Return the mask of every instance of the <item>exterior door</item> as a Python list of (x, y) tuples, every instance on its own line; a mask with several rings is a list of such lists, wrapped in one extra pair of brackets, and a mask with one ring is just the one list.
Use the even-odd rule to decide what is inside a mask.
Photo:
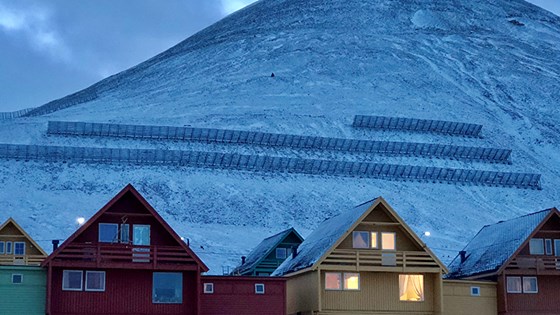
[(133, 225), (133, 262), (150, 262), (150, 225)]

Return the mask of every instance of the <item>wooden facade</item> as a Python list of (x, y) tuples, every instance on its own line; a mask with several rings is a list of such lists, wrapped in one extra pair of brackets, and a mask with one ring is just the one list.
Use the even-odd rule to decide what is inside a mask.
[(235, 276), (203, 276), (201, 280), (201, 315), (220, 315), (224, 314), (235, 315), (286, 315), (286, 279), (277, 277), (257, 277)]
[(41, 247), (11, 218), (10, 218), (0, 226), (0, 265), (14, 265), (39, 266), (47, 256), (46, 252)]
[[(365, 211), (339, 238), (331, 247), (324, 251), (319, 260), (309, 267), (284, 274), (288, 277), (288, 314), (442, 314), (443, 310), (442, 273), (447, 269), (382, 198), (377, 198)], [(415, 300), (405, 297), (407, 283), (412, 275), (417, 283), (419, 298)], [(356, 248), (353, 232), (360, 232), (373, 237), (365, 248)], [(382, 249), (382, 235), (391, 235), (391, 249)], [(296, 255), (307, 255), (303, 252)]]
[(469, 315), (473, 314), (480, 315), (497, 315), (497, 286), (496, 282), (486, 281), (452, 280), (446, 280), (443, 280), (443, 291), (444, 315)]
[(200, 302), (198, 289), (200, 284), (200, 273), (209, 270), (194, 253), (136, 190), (129, 184), (46, 259), (42, 265), (47, 268), (47, 298), (46, 315), (68, 314), (198, 314), (200, 310)]

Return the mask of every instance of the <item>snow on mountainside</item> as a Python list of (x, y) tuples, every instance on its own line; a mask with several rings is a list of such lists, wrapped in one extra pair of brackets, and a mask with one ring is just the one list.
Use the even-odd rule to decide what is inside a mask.
[[(222, 272), (221, 265), (232, 266), (264, 238), (293, 225), (304, 236), (326, 218), (374, 197), (383, 196), (418, 234), (429, 230), (432, 237), (422, 237), (446, 263), (485, 224), (560, 205), (560, 109), (560, 18), (522, 0), (261, 0), (213, 25), (146, 62), (108, 78), (80, 92), (37, 108), (26, 117), (0, 121), (0, 143), (104, 147), (178, 149), (311, 158), (366, 161), (542, 174), (542, 190), (468, 186), (358, 178), (170, 167), (0, 160), (0, 206), (2, 217), (12, 216), (49, 250), (51, 238), (66, 238), (75, 228), (76, 216), (90, 216), (130, 181), (182, 236), (190, 238), (193, 248), (216, 274)], [(46, 125), (49, 120), (104, 122), (223, 128), (331, 137), (452, 144), (513, 149), (512, 165), (410, 157), (314, 152), (249, 146), (168, 141), (47, 136)], [(482, 139), (430, 134), (374, 131), (352, 127), (353, 115), (375, 115), (458, 121), (483, 124)]]

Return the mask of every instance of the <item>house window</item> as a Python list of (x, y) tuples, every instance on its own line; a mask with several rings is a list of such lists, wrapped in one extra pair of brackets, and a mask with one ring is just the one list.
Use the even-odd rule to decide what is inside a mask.
[(12, 242), (6, 242), (6, 254), (12, 254)]
[(150, 245), (150, 225), (133, 225), (133, 245), (148, 246)]
[(360, 277), (359, 273), (344, 273), (344, 290), (360, 290)]
[(379, 248), (378, 241), (378, 233), (376, 232), (371, 232), (371, 248), (373, 249), (377, 249)]
[(12, 284), (22, 284), (23, 282), (23, 275), (21, 274), (12, 274)]
[(551, 255), (553, 254), (552, 245), (552, 239), (546, 239), (545, 242), (545, 254), (547, 255)]
[(545, 252), (544, 247), (544, 243), (543, 239), (538, 238), (534, 238), (530, 240), (530, 242), (529, 247), (531, 256), (532, 255), (544, 255)]
[(204, 288), (203, 292), (206, 294), (213, 294), (214, 292), (214, 284), (212, 283), (204, 283), (203, 288)]
[(103, 223), (99, 223), (99, 231), (98, 240), (99, 242), (110, 243), (114, 243), (118, 242), (118, 234), (119, 236), (118, 229), (119, 225), (117, 224)]
[(263, 284), (255, 284), (255, 294), (265, 294), (265, 285)]
[(92, 291), (101, 292), (105, 291), (105, 276), (106, 276), (104, 271), (86, 271), (85, 290), (86, 291)]
[(538, 293), (537, 277), (523, 277), (523, 292), (526, 293)]
[(5, 242), (1, 241), (3, 242), (0, 242), (0, 254), (5, 254)]
[(399, 275), (399, 291), (400, 301), (410, 301), (417, 302), (424, 301), (424, 286), (423, 275)]
[(480, 287), (472, 286), (471, 289), (471, 296), (480, 296)]
[(276, 258), (279, 259), (285, 259), (287, 256), (287, 252), (286, 248), (276, 248)]
[(353, 235), (353, 248), (361, 248), (365, 249), (370, 248), (369, 241), (369, 233), (365, 231), (354, 231), (352, 235)]
[(555, 256), (560, 256), (560, 239), (555, 239), (554, 242), (554, 250)]
[(396, 234), (391, 232), (387, 233), (383, 232), (382, 234), (381, 232), (382, 244), (382, 249), (385, 250), (396, 250)]
[(341, 279), (342, 277), (341, 273), (337, 273), (327, 272), (325, 275), (325, 289), (328, 290), (342, 290), (342, 283)]
[(82, 291), (83, 287), (83, 282), (82, 284), (83, 276), (83, 272), (78, 270), (63, 270), (63, 272), (62, 289), (66, 291)]
[(507, 277), (507, 293), (522, 293), (522, 286), (521, 277)]
[(121, 224), (120, 227), (120, 242), (123, 243), (129, 243), (130, 241), (130, 225), (128, 224)]
[(153, 285), (152, 300), (154, 304), (182, 304), (182, 293), (183, 277), (182, 273), (158, 272), (153, 272)]
[(25, 242), (14, 242), (14, 255), (25, 255)]

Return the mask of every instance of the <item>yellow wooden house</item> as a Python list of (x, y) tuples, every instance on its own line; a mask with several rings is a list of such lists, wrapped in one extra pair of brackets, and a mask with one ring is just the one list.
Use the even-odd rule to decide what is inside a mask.
[(39, 266), (44, 259), (48, 256), (44, 250), (11, 218), (10, 218), (0, 226), (0, 265), (14, 265)]
[(412, 314), (423, 315), (443, 313), (442, 273), (447, 272), (445, 265), (437, 258), (383, 198), (379, 197), (342, 213), (323, 222), (272, 275), (287, 277), (287, 314)]

